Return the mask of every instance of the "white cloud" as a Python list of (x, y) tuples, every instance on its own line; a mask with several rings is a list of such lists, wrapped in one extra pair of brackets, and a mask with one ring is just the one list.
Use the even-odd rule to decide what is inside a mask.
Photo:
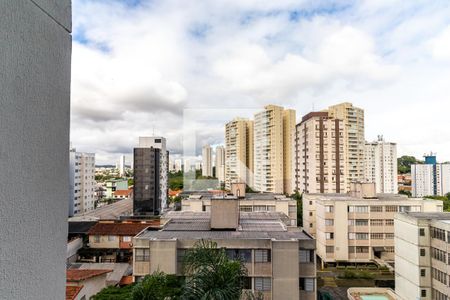
[[(170, 150), (178, 154), (182, 148), (182, 113), (184, 108), (259, 108), (268, 103), (276, 103), (297, 109), (298, 118), (311, 110), (313, 103), (317, 110), (340, 101), (350, 101), (366, 110), (366, 135), (369, 140), (380, 134), (399, 143), (400, 153), (419, 155), (431, 148), (444, 160), (450, 160), (450, 148), (439, 140), (450, 140), (445, 113), (450, 107), (447, 83), (450, 73), (440, 62), (450, 59), (450, 17), (445, 12), (445, 2), (417, 2), (367, 1), (355, 3), (351, 1), (313, 1), (208, 1), (203, 3), (176, 0), (160, 1), (144, 1), (136, 6), (128, 6), (119, 1), (74, 1), (74, 34), (72, 74), (72, 142), (80, 150), (97, 152), (99, 163), (111, 162), (121, 153), (131, 153), (139, 135), (161, 134), (167, 137)], [(223, 140), (223, 125), (211, 121), (209, 125), (204, 125), (198, 134), (198, 147), (204, 142), (217, 144)]]

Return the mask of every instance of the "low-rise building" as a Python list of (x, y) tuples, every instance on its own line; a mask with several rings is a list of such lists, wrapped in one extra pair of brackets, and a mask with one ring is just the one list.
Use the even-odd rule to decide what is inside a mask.
[(77, 269), (70, 269), (66, 271), (66, 299), (75, 300), (79, 300), (90, 299), (90, 297), (96, 294), (104, 288), (106, 287), (106, 282), (107, 274), (113, 270), (93, 269), (85, 269), (81, 270)]
[(182, 211), (188, 211), (199, 212), (204, 211), (209, 212), (211, 209), (211, 203), (212, 199), (222, 199), (239, 200), (239, 207), (241, 212), (281, 212), (290, 218), (289, 226), (297, 226), (297, 201), (282, 194), (264, 193), (246, 193), (244, 197), (239, 198), (233, 195), (209, 195), (207, 192), (202, 194), (191, 194), (189, 197), (182, 200)]
[(96, 262), (131, 262), (132, 256), (132, 238), (140, 232), (150, 226), (154, 231), (159, 225), (159, 220), (153, 220), (155, 221), (122, 222), (101, 221), (92, 227), (88, 232), (89, 244), (89, 248), (79, 252), (79, 253), (85, 257), (92, 257), (92, 260)]
[(113, 198), (118, 199), (132, 199), (133, 197), (133, 187), (131, 187), (126, 190), (117, 190), (113, 192)]
[(396, 194), (379, 194), (373, 195), (363, 194), (367, 197), (360, 197), (338, 194), (303, 194), (303, 229), (317, 239), (317, 254), (321, 260), (322, 264), (344, 262), (366, 263), (376, 259), (394, 261), (394, 215), (398, 212), (443, 212), (443, 202), (429, 199), (411, 198)]
[(121, 179), (117, 180), (108, 180), (105, 182), (106, 188), (106, 192), (105, 194), (106, 198), (113, 198), (116, 191), (128, 191), (128, 181), (125, 179)]
[(396, 293), (401, 300), (419, 299), (428, 300), (448, 300), (450, 293), (450, 213), (426, 213), (409, 212), (405, 213), (398, 213), (395, 217), (395, 274)]
[(211, 199), (211, 210), (198, 212), (186, 211), (166, 213), (167, 219), (162, 229), (158, 231), (145, 230), (133, 238), (133, 269), (135, 280), (159, 270), (169, 274), (176, 274), (182, 276), (182, 258), (185, 252), (192, 248), (199, 239), (210, 240), (216, 243), (219, 248), (225, 248), (228, 254), (233, 257), (237, 254), (243, 258), (248, 272), (245, 289), (263, 293), (265, 299), (316, 299), (315, 241), (312, 237), (298, 228), (288, 228), (287, 224), (288, 218), (283, 213), (275, 212), (240, 212), (237, 199)]

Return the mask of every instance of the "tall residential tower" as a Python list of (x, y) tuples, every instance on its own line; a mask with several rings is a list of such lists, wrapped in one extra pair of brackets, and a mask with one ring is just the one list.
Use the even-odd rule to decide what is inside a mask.
[(205, 176), (210, 177), (213, 175), (212, 172), (212, 150), (209, 144), (202, 147), (202, 176)]
[(166, 139), (162, 137), (139, 137), (139, 146), (134, 149), (134, 190), (133, 209), (134, 215), (157, 215), (167, 207), (168, 189), (168, 171), (169, 153), (166, 149)]
[(69, 185), (69, 216), (72, 216), (94, 210), (95, 196), (95, 189), (96, 185), (95, 178), (95, 153), (88, 153), (76, 152), (76, 148), (71, 148), (69, 154), (70, 159), (69, 172), (69, 176), (70, 180)]
[(222, 146), (217, 146), (215, 150), (215, 176), (219, 181), (219, 183), (224, 183), (225, 181), (225, 148)]

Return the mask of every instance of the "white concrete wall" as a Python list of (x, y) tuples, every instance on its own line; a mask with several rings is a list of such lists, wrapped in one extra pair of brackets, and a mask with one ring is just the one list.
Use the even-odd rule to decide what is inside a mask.
[(67, 214), (69, 190), (69, 162), (70, 79), (71, 39), (71, 0), (1, 0), (0, 5), (0, 168), (0, 190), (3, 194), (0, 198), (0, 299), (65, 299), (65, 267), (67, 244)]

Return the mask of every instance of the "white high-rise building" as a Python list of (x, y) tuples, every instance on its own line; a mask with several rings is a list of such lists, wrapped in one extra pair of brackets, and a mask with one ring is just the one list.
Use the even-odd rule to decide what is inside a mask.
[(70, 190), (69, 197), (69, 216), (72, 216), (86, 212), (92, 211), (94, 209), (96, 184), (95, 179), (95, 153), (88, 153), (76, 152), (76, 148), (70, 148), (70, 163), (69, 174), (70, 182), (69, 186)]
[(174, 168), (175, 172), (183, 171), (182, 170), (182, 160), (180, 159), (176, 159), (174, 164)]
[(425, 156), (425, 164), (417, 164), (411, 165), (412, 194), (413, 197), (433, 196), (443, 196), (450, 192), (450, 164), (437, 163), (436, 157), (434, 154)]
[(293, 193), (294, 177), (294, 166), (293, 162), (294, 154), (295, 116), (295, 110), (289, 109), (274, 105), (266, 105), (264, 110), (255, 114), (254, 119), (254, 180), (253, 185), (256, 190), (262, 192), (289, 193)]
[(215, 150), (215, 167), (216, 177), (219, 181), (220, 183), (224, 183), (225, 181), (225, 148), (222, 146), (217, 146)]
[(202, 147), (202, 176), (212, 177), (213, 174), (212, 169), (212, 150), (209, 144)]
[(375, 183), (377, 193), (398, 193), (397, 161), (397, 148), (395, 143), (385, 142), (382, 136), (378, 136), (378, 140), (373, 142), (366, 142), (365, 147), (364, 172), (365, 181)]
[(125, 155), (121, 155), (119, 159), (118, 170), (119, 170), (119, 174), (120, 176), (124, 176), (125, 174), (125, 161), (126, 163), (125, 159)]

